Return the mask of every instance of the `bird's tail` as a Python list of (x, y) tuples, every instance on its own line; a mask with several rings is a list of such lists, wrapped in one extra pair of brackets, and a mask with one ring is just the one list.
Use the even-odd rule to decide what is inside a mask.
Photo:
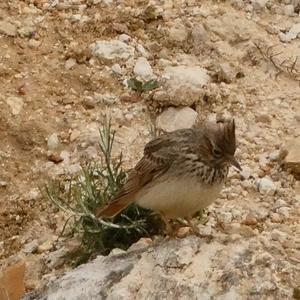
[(126, 195), (122, 196), (119, 198), (117, 198), (110, 203), (103, 207), (99, 208), (96, 212), (96, 217), (111, 218), (115, 217), (117, 215), (123, 210), (129, 206), (133, 201), (133, 199), (132, 195), (128, 194)]

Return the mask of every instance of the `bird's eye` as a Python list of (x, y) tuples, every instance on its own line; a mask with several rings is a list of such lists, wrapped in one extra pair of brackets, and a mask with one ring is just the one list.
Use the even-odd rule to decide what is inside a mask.
[(218, 158), (219, 157), (222, 155), (221, 151), (217, 149), (213, 149), (213, 155)]

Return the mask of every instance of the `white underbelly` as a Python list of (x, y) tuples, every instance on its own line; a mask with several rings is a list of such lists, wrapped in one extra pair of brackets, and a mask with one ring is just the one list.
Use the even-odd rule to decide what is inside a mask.
[(204, 185), (193, 179), (189, 178), (184, 179), (182, 177), (180, 180), (172, 179), (162, 182), (154, 184), (146, 189), (141, 190), (136, 197), (136, 203), (142, 207), (150, 209), (155, 211), (164, 213), (166, 217), (170, 218), (183, 217), (188, 217), (211, 204), (217, 197), (222, 187), (222, 184), (210, 185), (212, 186)]

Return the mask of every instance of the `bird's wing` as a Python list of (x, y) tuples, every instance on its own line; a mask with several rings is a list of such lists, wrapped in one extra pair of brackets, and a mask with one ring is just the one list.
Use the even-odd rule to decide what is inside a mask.
[(99, 211), (98, 216), (111, 217), (116, 215), (135, 200), (135, 196), (139, 191), (144, 186), (155, 178), (160, 176), (166, 172), (170, 167), (175, 158), (178, 153), (176, 150), (176, 145), (178, 144), (179, 138), (186, 138), (186, 134), (190, 134), (190, 130), (179, 130), (177, 131), (165, 134), (151, 141), (145, 146), (143, 158), (139, 161), (135, 167), (130, 173), (127, 181), (111, 202), (105, 207)]

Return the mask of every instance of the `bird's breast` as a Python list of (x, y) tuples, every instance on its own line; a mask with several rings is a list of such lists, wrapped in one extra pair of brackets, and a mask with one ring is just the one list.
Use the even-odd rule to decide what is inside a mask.
[(149, 185), (144, 187), (137, 195), (136, 199), (136, 203), (145, 208), (164, 213), (168, 218), (185, 217), (190, 216), (212, 203), (217, 197), (222, 187), (222, 183), (218, 182), (214, 184), (206, 184), (198, 180), (198, 178), (192, 177), (185, 177), (181, 178), (164, 176), (163, 177)]

